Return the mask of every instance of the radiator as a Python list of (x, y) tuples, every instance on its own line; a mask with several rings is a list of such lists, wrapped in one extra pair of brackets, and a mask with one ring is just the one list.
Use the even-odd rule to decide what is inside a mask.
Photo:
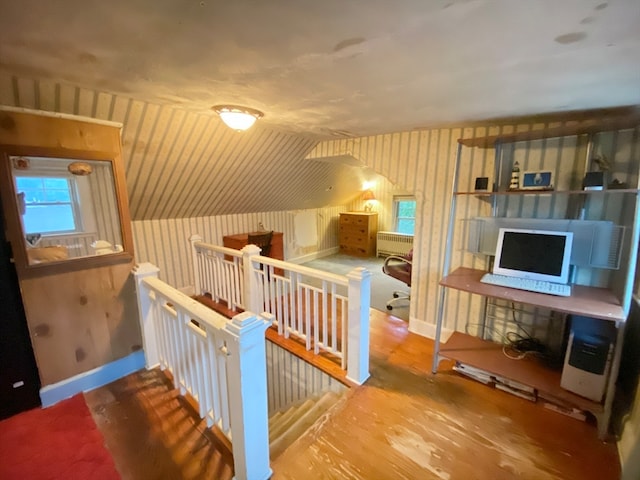
[(393, 232), (381, 231), (377, 233), (377, 241), (376, 256), (387, 255), (403, 255), (409, 253), (413, 245), (413, 235)]

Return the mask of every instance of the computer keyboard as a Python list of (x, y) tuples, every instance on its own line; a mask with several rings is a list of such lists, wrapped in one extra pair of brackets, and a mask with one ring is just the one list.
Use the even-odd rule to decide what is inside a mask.
[(480, 281), (483, 283), (512, 288), (566, 297), (571, 295), (571, 286), (567, 284), (560, 284), (546, 281), (534, 280), (495, 274), (491, 273), (485, 273)]

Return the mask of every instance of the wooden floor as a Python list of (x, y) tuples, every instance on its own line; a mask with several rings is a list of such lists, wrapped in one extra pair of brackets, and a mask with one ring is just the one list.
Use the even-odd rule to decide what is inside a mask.
[(233, 473), (233, 460), (226, 444), (210, 431), (189, 402), (179, 395), (168, 378), (158, 370), (138, 372), (98, 389), (85, 393), (85, 399), (112, 455), (117, 468), (123, 480), (153, 480), (210, 479), (231, 480)]
[[(371, 358), (371, 377), (364, 386), (351, 390), (334, 415), (301, 438), (273, 462), (274, 479), (514, 479), (611, 480), (620, 478), (620, 468), (615, 444), (599, 442), (594, 424), (585, 423), (545, 409), (541, 406), (464, 378), (442, 366), (441, 372), (434, 376), (430, 372), (433, 341), (408, 332), (406, 322), (372, 309)], [(216, 449), (217, 438), (207, 433), (193, 411), (170, 390), (158, 372), (142, 372), (87, 394), (87, 400), (124, 479), (230, 478), (230, 458), (220, 456)]]

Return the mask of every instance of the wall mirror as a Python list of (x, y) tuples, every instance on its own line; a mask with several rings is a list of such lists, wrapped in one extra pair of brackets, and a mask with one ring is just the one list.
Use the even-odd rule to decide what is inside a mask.
[[(130, 238), (123, 226), (114, 163), (108, 160), (103, 160), (20, 155), (5, 155), (4, 159), (5, 165), (5, 178), (10, 179), (13, 209), (14, 227), (19, 229), (21, 245), (14, 245), (14, 254), (26, 268), (48, 265), (56, 265), (90, 258), (111, 259), (115, 256), (125, 256), (131, 258)], [(3, 202), (8, 198), (5, 194)], [(21, 254), (15, 251), (21, 249)]]

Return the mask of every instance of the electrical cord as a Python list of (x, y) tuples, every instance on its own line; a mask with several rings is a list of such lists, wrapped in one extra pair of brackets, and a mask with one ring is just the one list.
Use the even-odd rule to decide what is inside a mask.
[(469, 334), (468, 327), (475, 326), (479, 326), (496, 334), (501, 338), (503, 355), (512, 360), (521, 360), (528, 356), (535, 356), (547, 360), (552, 356), (549, 349), (541, 342), (533, 337), (517, 322), (515, 322), (525, 334), (525, 336), (521, 335), (516, 332), (508, 332), (503, 334), (495, 328), (478, 323), (467, 323), (465, 326), (465, 333)]

